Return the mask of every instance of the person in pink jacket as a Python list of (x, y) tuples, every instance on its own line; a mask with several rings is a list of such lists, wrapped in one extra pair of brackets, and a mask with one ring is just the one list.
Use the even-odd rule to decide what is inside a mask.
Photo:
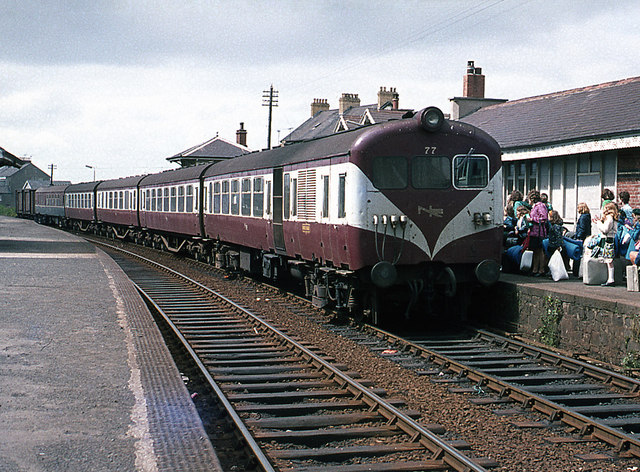
[(540, 193), (536, 190), (531, 190), (528, 195), (528, 200), (532, 207), (529, 216), (532, 226), (529, 232), (529, 249), (533, 251), (533, 255), (532, 270), (534, 277), (538, 277), (544, 274), (547, 268), (547, 264), (542, 245), (542, 240), (547, 236), (548, 208), (541, 200)]

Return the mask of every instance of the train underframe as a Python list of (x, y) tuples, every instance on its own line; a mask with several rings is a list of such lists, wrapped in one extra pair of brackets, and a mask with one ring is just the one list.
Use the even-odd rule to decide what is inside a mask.
[(79, 232), (87, 232), (114, 239), (133, 242), (140, 245), (177, 254), (182, 254), (233, 273), (246, 273), (275, 282), (296, 282), (305, 296), (318, 308), (335, 310), (340, 316), (364, 319), (376, 325), (395, 324), (418, 318), (441, 316), (452, 318), (464, 318), (469, 301), (471, 288), (477, 283), (476, 264), (460, 264), (449, 266), (440, 262), (430, 262), (412, 266), (394, 266), (395, 282), (388, 286), (381, 286), (371, 266), (355, 271), (334, 267), (330, 262), (319, 260), (308, 261), (289, 257), (262, 250), (229, 244), (222, 241), (169, 233), (152, 232), (144, 228), (74, 220), (67, 220), (66, 226)]

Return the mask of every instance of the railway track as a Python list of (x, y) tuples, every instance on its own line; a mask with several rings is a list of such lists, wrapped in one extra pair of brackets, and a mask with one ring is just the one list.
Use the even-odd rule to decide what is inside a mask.
[(414, 418), (416, 414), (402, 409), (403, 401), (385, 398), (385, 392), (358, 378), (358, 374), (346, 372), (314, 348), (303, 344), (227, 298), (170, 269), (131, 253), (113, 256), (137, 286), (140, 292), (165, 320), (196, 362), (235, 425), (245, 446), (254, 455), (257, 470), (329, 472), (436, 470), (481, 471), (495, 464), (490, 459), (466, 457), (459, 449), (469, 448), (465, 442), (444, 438), (441, 426), (420, 424)]
[(599, 440), (611, 445), (622, 455), (640, 458), (640, 381), (603, 368), (544, 349), (482, 330), (470, 331), (447, 336), (403, 338), (370, 326), (350, 327), (332, 327), (339, 334), (367, 345), (374, 352), (422, 375), (431, 376), (434, 382), (453, 385), (450, 391), (460, 393), (472, 393), (479, 396), (471, 401), (477, 404), (510, 404), (545, 415), (549, 422), (561, 422), (573, 428), (576, 434), (575, 440)]

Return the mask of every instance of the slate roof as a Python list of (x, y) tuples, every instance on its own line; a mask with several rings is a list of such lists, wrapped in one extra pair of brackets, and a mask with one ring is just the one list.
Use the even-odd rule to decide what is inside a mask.
[(22, 160), (16, 156), (10, 153), (4, 149), (0, 147), (0, 168), (3, 166), (11, 166), (19, 168), (26, 163)]
[(637, 134), (640, 130), (640, 76), (596, 85), (511, 101), (483, 108), (459, 120), (483, 129), (496, 139), (503, 150), (564, 143), (573, 141), (631, 134)]
[(226, 159), (249, 153), (252, 151), (245, 146), (236, 143), (232, 143), (217, 136), (205, 142), (192, 147), (167, 159), (172, 162), (177, 162), (184, 159), (210, 159), (221, 158)]
[[(341, 117), (339, 113), (339, 109), (332, 109), (330, 110), (320, 111), (310, 118), (284, 138), (282, 142), (295, 142), (327, 136), (345, 128), (339, 128)], [(346, 109), (342, 117), (343, 123), (349, 131), (370, 123), (365, 119), (368, 112), (373, 119), (374, 124), (395, 119), (401, 119), (409, 110), (392, 110), (388, 109), (378, 110), (377, 104), (363, 105)]]

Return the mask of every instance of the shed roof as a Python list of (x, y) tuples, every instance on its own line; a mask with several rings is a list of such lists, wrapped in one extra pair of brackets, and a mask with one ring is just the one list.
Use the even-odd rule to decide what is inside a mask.
[(4, 149), (0, 147), (0, 167), (5, 166), (10, 166), (18, 168), (25, 164), (25, 161), (10, 153)]
[(622, 80), (516, 100), (485, 107), (461, 119), (461, 121), (477, 126), (487, 132), (498, 141), (503, 150), (563, 143), (600, 137), (628, 135), (640, 133), (640, 76)]

